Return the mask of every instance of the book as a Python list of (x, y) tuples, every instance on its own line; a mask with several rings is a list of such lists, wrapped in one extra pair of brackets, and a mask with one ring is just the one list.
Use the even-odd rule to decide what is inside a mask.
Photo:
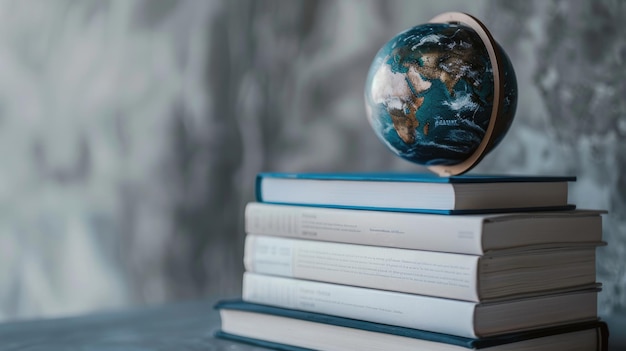
[(248, 302), (319, 313), (397, 326), (471, 338), (492, 336), (538, 328), (592, 320), (597, 319), (597, 288), (487, 303), (480, 303), (350, 286), (248, 273), (244, 274), (242, 299)]
[(393, 173), (259, 173), (256, 179), (256, 196), (258, 202), (328, 207), (447, 214), (498, 212), (514, 212), (547, 209), (573, 209), (574, 205), (568, 205), (568, 182), (575, 181), (576, 177), (504, 176), (492, 176), (470, 175), (443, 177), (427, 174)]
[(307, 350), (389, 350), (403, 351), (407, 350), (456, 351), (464, 350), (515, 351), (527, 350), (542, 351), (565, 350), (572, 351), (608, 350), (608, 328), (602, 321), (594, 321), (540, 329), (486, 338), (473, 339), (388, 325), (297, 310), (281, 308), (233, 300), (220, 302), (214, 307), (219, 311), (221, 319), (221, 329), (215, 333), (216, 337), (240, 341), (258, 346), (282, 350), (298, 351)]
[(254, 202), (246, 204), (245, 213), (245, 231), (249, 234), (289, 237), (293, 238), (423, 250), (481, 255), (494, 250), (517, 249), (521, 248), (569, 246), (590, 243), (596, 243), (602, 241), (602, 211), (581, 210), (565, 211), (530, 212), (502, 214), (486, 214), (455, 216), (444, 216), (432, 214), (374, 211), (268, 204)]
[(595, 284), (595, 246), (560, 249), (540, 249), (499, 254), (497, 252), (482, 256), (348, 244), (265, 236), (247, 235), (245, 240), (244, 263), (246, 270), (251, 272), (364, 287), (478, 302), (565, 289), (572, 289)]

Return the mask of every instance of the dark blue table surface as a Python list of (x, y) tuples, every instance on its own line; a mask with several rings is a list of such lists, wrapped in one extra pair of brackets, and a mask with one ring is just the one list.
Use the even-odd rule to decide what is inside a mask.
[[(213, 338), (213, 334), (219, 327), (219, 314), (211, 308), (216, 300), (209, 299), (204, 301), (176, 303), (160, 306), (134, 309), (114, 312), (100, 313), (78, 317), (15, 322), (0, 324), (0, 350), (25, 351), (70, 351), (74, 350), (89, 351), (123, 351), (173, 350), (182, 351), (202, 350), (259, 351), (263, 349)], [(610, 351), (626, 351), (626, 316), (615, 315), (605, 318), (609, 324), (611, 334), (610, 343)]]
[(262, 349), (213, 338), (213, 334), (219, 327), (219, 314), (212, 309), (215, 300), (180, 303), (114, 312), (100, 313), (78, 317), (17, 322), (0, 324), (0, 350), (39, 351), (75, 350), (88, 351), (123, 351), (173, 350), (188, 351), (197, 350), (210, 351), (214, 350), (249, 351)]

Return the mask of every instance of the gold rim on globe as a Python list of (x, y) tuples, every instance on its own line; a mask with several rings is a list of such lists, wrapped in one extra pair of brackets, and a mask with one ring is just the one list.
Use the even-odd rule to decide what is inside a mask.
[(503, 102), (504, 82), (500, 77), (503, 72), (502, 60), (499, 55), (497, 48), (497, 44), (484, 24), (474, 17), (468, 14), (456, 12), (447, 12), (439, 15), (431, 19), (428, 23), (451, 23), (464, 25), (474, 30), (481, 39), (487, 50), (492, 67), (494, 83), (494, 100), (488, 127), (486, 132), (481, 142), (472, 155), (462, 162), (454, 165), (441, 165), (427, 166), (427, 168), (441, 176), (452, 176), (461, 174), (466, 172), (478, 164), (478, 163), (486, 154), (497, 135), (494, 134), (499, 110)]

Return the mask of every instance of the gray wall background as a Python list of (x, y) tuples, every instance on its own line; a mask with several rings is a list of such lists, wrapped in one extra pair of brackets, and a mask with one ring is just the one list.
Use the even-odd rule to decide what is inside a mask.
[(253, 197), (253, 178), (258, 171), (342, 171), (391, 170), (420, 171), (424, 169), (396, 158), (376, 139), (365, 118), (362, 94), (367, 69), (378, 48), (395, 34), (445, 11), (466, 11), (482, 19), (511, 58), (517, 72), (520, 95), (516, 120), (504, 142), (474, 171), (487, 173), (564, 174), (579, 176), (569, 199), (583, 208), (607, 209), (604, 236), (609, 245), (598, 250), (598, 278), (605, 284), (601, 299), (602, 314), (624, 311), (626, 304), (626, 142), (626, 26), (626, 2), (614, 0), (590, 1), (301, 1), (224, 0), (220, 1), (74, 1), (0, 0), (0, 320), (69, 315), (99, 310), (215, 295), (237, 295), (241, 284), (243, 236), (242, 209)]

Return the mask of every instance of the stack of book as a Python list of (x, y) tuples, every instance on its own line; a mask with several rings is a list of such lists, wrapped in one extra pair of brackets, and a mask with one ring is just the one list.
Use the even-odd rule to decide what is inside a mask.
[(596, 247), (602, 244), (602, 211), (578, 210), (568, 203), (568, 183), (576, 179), (571, 177), (532, 177), (464, 176), (446, 178), (411, 174), (286, 174), (265, 173), (257, 175), (257, 202), (247, 204), (245, 215), (246, 238), (244, 259), (245, 267), (242, 300), (220, 302), (216, 307), (220, 312), (223, 325), (217, 336), (284, 350), (314, 349), (325, 350), (452, 350), (475, 349), (498, 350), (603, 350), (607, 348), (608, 328), (597, 317), (597, 295), (600, 288), (595, 276)]

